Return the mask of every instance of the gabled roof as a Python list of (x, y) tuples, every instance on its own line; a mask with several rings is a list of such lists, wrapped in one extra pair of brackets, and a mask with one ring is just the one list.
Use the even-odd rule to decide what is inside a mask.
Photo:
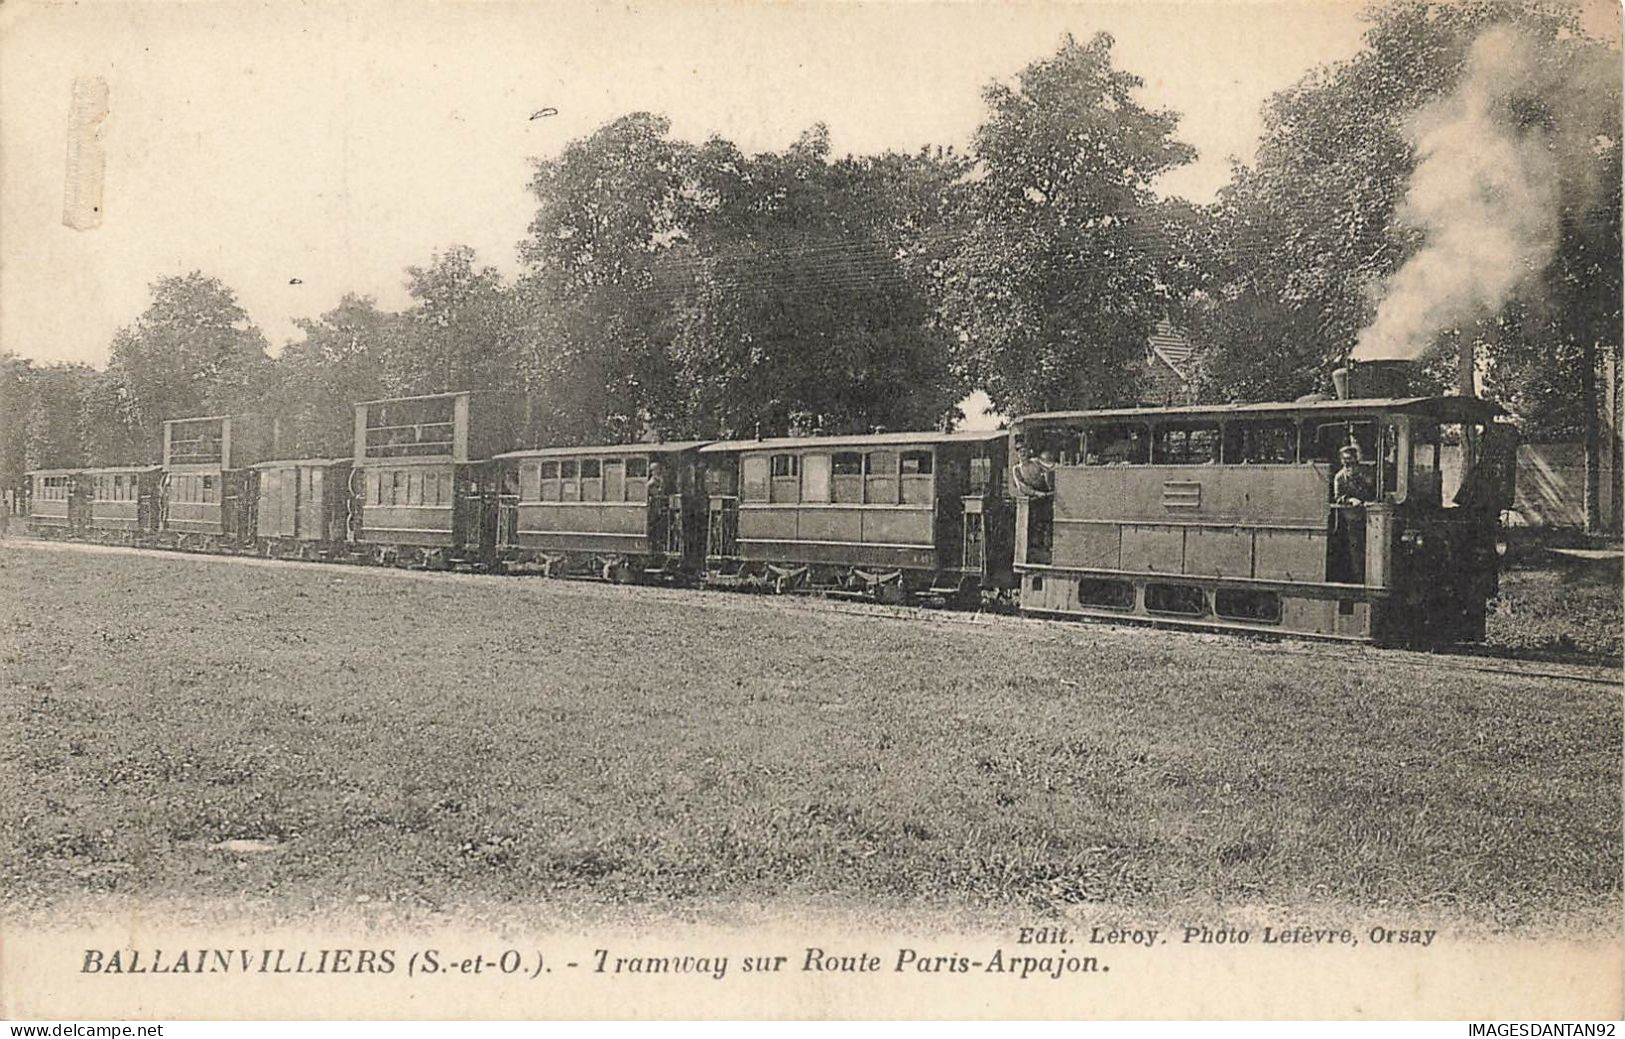
[(1163, 363), (1184, 381), (1189, 379), (1188, 365), (1196, 349), (1184, 332), (1165, 318), (1158, 322), (1148, 340), (1147, 345), (1150, 355)]

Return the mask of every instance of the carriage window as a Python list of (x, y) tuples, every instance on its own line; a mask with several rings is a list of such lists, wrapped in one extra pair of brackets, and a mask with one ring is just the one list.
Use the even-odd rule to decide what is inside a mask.
[(778, 454), (771, 456), (770, 462), (771, 479), (770, 500), (776, 503), (793, 503), (799, 500), (800, 457), (794, 454)]
[(831, 480), (832, 472), (831, 457), (826, 454), (809, 454), (802, 459), (802, 474), (801, 501), (824, 503), (831, 501)]
[(578, 477), (578, 463), (574, 460), (564, 460), (559, 463), (560, 501), (576, 501), (580, 499), (580, 487)]
[(580, 496), (581, 501), (600, 501), (604, 500), (601, 470), (601, 463), (599, 459), (585, 459), (580, 462), (581, 491)]
[(1208, 464), (1218, 461), (1219, 431), (1216, 426), (1183, 427), (1157, 429), (1153, 442), (1153, 464), (1176, 465)]
[(707, 495), (716, 496), (728, 496), (737, 494), (737, 472), (734, 466), (726, 459), (710, 462), (705, 468), (703, 480)]
[(610, 502), (620, 502), (625, 500), (626, 492), (625, 465), (623, 459), (604, 459), (602, 471), (603, 475), (603, 500)]
[(646, 502), (648, 498), (648, 459), (641, 457), (630, 457), (625, 460), (625, 500), (629, 502)]
[(856, 452), (841, 452), (833, 455), (831, 459), (831, 498), (832, 502), (857, 504), (863, 502), (863, 454)]
[(539, 500), (548, 501), (560, 501), (561, 490), (560, 485), (560, 463), (556, 461), (545, 461), (540, 464), (539, 471)]
[(742, 487), (740, 496), (742, 501), (764, 502), (769, 500), (769, 464), (767, 456), (753, 455), (744, 457), (741, 463), (741, 475)]
[(1291, 464), (1297, 462), (1297, 427), (1293, 422), (1276, 420), (1264, 422), (1234, 422), (1227, 425), (1224, 431), (1223, 461), (1227, 464)]
[(519, 496), (522, 501), (535, 501), (541, 499), (541, 466), (536, 463), (525, 463), (520, 470), (520, 477)]
[(375, 470), (367, 470), (367, 500), (376, 505), (382, 505), (382, 484), (381, 473)]
[(391, 473), (389, 504), (396, 506), (406, 504), (407, 483), (405, 471), (396, 470)]
[(901, 481), (901, 499), (904, 504), (928, 504), (932, 501), (933, 481), (932, 477), (934, 457), (930, 450), (915, 450), (902, 453), (900, 461)]
[(218, 494), (215, 477), (211, 476), (204, 476), (202, 479), (202, 500), (206, 503), (217, 503), (219, 499)]
[(408, 474), (407, 497), (407, 504), (420, 507), (423, 503), (423, 474), (419, 471), (413, 471)]
[(1118, 424), (1090, 427), (1085, 434), (1087, 453), (1084, 459), (1084, 465), (1111, 465), (1146, 464), (1150, 461), (1149, 452), (1149, 437), (1145, 427), (1137, 424)]
[(865, 459), (865, 502), (876, 504), (897, 504), (899, 500), (899, 483), (898, 476), (899, 454), (893, 450), (879, 450), (869, 452)]

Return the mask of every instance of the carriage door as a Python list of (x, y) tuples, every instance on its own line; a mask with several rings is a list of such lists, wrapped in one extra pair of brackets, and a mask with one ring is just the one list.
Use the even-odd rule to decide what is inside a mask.
[(708, 558), (732, 558), (738, 556), (738, 537), (737, 458), (720, 457), (705, 466), (704, 487), (708, 501), (706, 551)]
[(484, 556), (494, 553), (497, 522), (497, 482), (492, 473), (492, 466), (484, 464), (455, 465), (454, 485), (456, 489), (455, 493), (452, 540), (456, 548)]

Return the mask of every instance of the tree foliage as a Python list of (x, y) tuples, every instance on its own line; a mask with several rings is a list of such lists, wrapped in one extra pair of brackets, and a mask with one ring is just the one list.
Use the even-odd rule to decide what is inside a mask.
[(119, 412), (132, 442), (154, 449), (161, 442), (162, 422), (176, 417), (253, 411), (263, 394), (268, 364), (265, 339), (236, 300), (235, 294), (218, 280), (196, 271), (186, 275), (162, 278), (151, 286), (152, 302), (135, 323), (120, 330), (112, 341), (108, 372), (115, 388)]
[(1160, 223), (1151, 184), (1158, 175), (1193, 159), (1194, 151), (1174, 138), (1177, 116), (1140, 105), (1133, 96), (1142, 81), (1111, 64), (1112, 37), (1101, 33), (1085, 44), (1067, 36), (1056, 55), (1025, 67), (1014, 84), (994, 83), (983, 92), (990, 115), (975, 137), (976, 182), (969, 196), (970, 220), (961, 249), (947, 262), (946, 312), (963, 345), (964, 367), (1000, 409), (1011, 413), (1064, 406), (1085, 407), (1133, 400), (1137, 367), (1148, 335), (1163, 312)]
[[(1285, 399), (1326, 386), (1327, 371), (1346, 357), (1360, 331), (1371, 321), (1386, 282), (1425, 242), (1402, 218), (1401, 207), (1418, 161), (1409, 132), (1419, 111), (1457, 86), (1474, 41), (1492, 26), (1509, 26), (1538, 44), (1551, 79), (1596, 78), (1581, 67), (1619, 59), (1580, 34), (1571, 8), (1521, 0), (1470, 0), (1461, 4), (1406, 0), (1374, 9), (1364, 51), (1347, 61), (1324, 67), (1270, 100), (1265, 111), (1265, 132), (1253, 164), (1239, 167), (1215, 203), (1185, 221), (1180, 246), (1193, 272), (1181, 317), (1206, 348), (1201, 362), (1207, 395), (1223, 399)], [(1549, 408), (1576, 395), (1579, 367), (1549, 363), (1555, 353), (1577, 355), (1584, 340), (1618, 343), (1618, 192), (1566, 210), (1557, 258), (1533, 290), (1481, 321), (1449, 329), (1439, 345), (1470, 337), (1491, 374), (1488, 390), (1513, 402), (1536, 427), (1569, 423)], [(1594, 155), (1568, 157), (1567, 168), (1600, 184), (1619, 183), (1618, 71), (1614, 72), (1611, 98), (1585, 102), (1614, 115)], [(1535, 98), (1518, 99), (1523, 109), (1510, 114), (1530, 133), (1568, 115)], [(1429, 359), (1434, 373), (1449, 378), (1451, 360), (1436, 349)], [(1539, 386), (1555, 380), (1568, 388), (1555, 393)]]

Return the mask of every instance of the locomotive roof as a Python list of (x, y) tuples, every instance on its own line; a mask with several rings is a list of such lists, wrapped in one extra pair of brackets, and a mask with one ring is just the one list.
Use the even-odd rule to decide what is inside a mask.
[(870, 434), (792, 437), (722, 441), (701, 448), (701, 453), (718, 453), (726, 451), (768, 450), (786, 448), (878, 446), (976, 442), (983, 442), (1003, 438), (1008, 434), (1005, 430), (950, 432), (916, 431)]
[(1483, 419), (1505, 414), (1504, 409), (1490, 401), (1474, 397), (1444, 396), (1389, 398), (1335, 399), (1298, 402), (1274, 402), (1046, 412), (1019, 416), (1012, 425), (1041, 421), (1079, 419), (1174, 418), (1221, 417), (1235, 415), (1250, 417), (1289, 416), (1296, 414), (1333, 415), (1344, 413), (1397, 412), (1431, 414), (1447, 419)]
[(649, 453), (669, 454), (696, 449), (713, 442), (706, 440), (689, 440), (641, 443), (599, 445), (588, 445), (572, 447), (552, 447), (520, 450), (503, 453), (493, 456), (498, 459), (513, 458), (542, 458), (621, 455)]

